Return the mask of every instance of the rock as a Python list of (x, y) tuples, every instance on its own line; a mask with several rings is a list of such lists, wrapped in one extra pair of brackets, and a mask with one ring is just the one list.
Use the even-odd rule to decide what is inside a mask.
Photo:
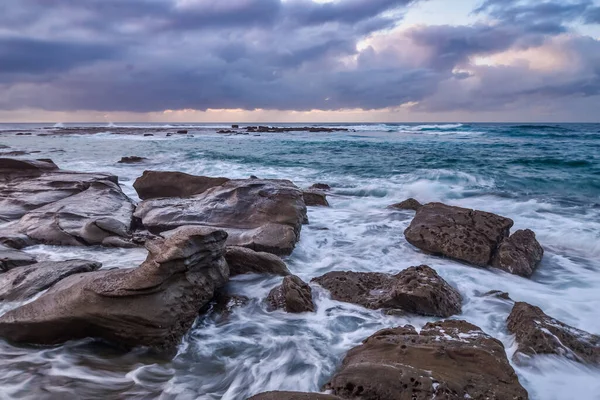
[(270, 274), (286, 276), (291, 274), (286, 265), (278, 256), (268, 253), (255, 251), (247, 248), (235, 246), (228, 246), (226, 249), (225, 258), (229, 266), (231, 277), (239, 275), (252, 273), (261, 274)]
[(148, 133), (147, 133), (142, 136), (147, 137), (154, 136), (154, 134)]
[(483, 294), (483, 296), (499, 298), (498, 299), (513, 301), (512, 300), (510, 297), (509, 293), (500, 291), (498, 290), (491, 290), (493, 291), (489, 291)]
[(262, 393), (251, 397), (247, 400), (343, 400), (339, 397), (327, 394), (315, 393), (286, 392), (283, 391), (274, 391)]
[(73, 275), (59, 282), (36, 300), (0, 316), (0, 336), (17, 343), (56, 344), (69, 340), (90, 337), (99, 338), (120, 344), (126, 347), (145, 346), (158, 349), (173, 349), (191, 326), (202, 306), (210, 301), (215, 291), (227, 281), (229, 273), (223, 254), (227, 235), (224, 231), (200, 227), (182, 227), (166, 239), (147, 243), (148, 257), (138, 268), (105, 270)]
[(166, 137), (171, 137), (172, 135), (172, 133), (168, 133), (167, 132)]
[(144, 157), (134, 156), (125, 156), (127, 157), (122, 157), (120, 161), (117, 162), (120, 163), (137, 163), (142, 162), (147, 160), (148, 159)]
[(411, 325), (379, 331), (364, 341), (362, 345), (351, 350), (344, 359), (341, 368), (326, 386), (334, 394), (347, 399), (383, 400), (468, 399), (526, 400), (528, 395), (508, 361), (502, 343), (483, 332), (480, 328), (465, 321), (448, 320), (428, 324), (418, 333)]
[(402, 210), (411, 210), (418, 211), (422, 206), (422, 204), (413, 198), (409, 198), (409, 199), (403, 201), (399, 203), (394, 204), (388, 207), (390, 208)]
[(100, 263), (83, 260), (69, 260), (61, 262), (41, 262), (26, 266), (13, 269), (0, 275), (0, 301), (18, 301), (25, 300), (50, 287), (69, 276), (80, 273), (95, 271), (101, 267)]
[[(13, 156), (21, 156), (25, 155), (30, 154), (30, 152), (24, 151), (12, 151), (10, 152), (6, 152), (0, 153), (0, 156), (4, 157)], [(32, 151), (31, 153), (33, 153)]]
[(331, 190), (331, 189), (330, 185), (322, 183), (316, 183), (309, 187), (309, 190), (320, 190), (327, 191)]
[(201, 314), (207, 314), (208, 317), (212, 317), (218, 320), (226, 320), (233, 312), (235, 308), (242, 307), (246, 305), (250, 302), (249, 298), (245, 296), (228, 294), (221, 290), (217, 290), (211, 302), (204, 307), (201, 311)]
[(239, 129), (239, 125), (235, 124), (230, 126), (232, 127), (231, 128), (235, 129)]
[(513, 224), (512, 220), (491, 213), (446, 205), (439, 203), (430, 203), (419, 208), (409, 227), (404, 232), (407, 241), (413, 245), (429, 253), (445, 256), (479, 266), (485, 266), (489, 264), (496, 249), (503, 239), (508, 238), (509, 231)]
[(142, 200), (171, 197), (188, 197), (202, 193), (209, 189), (224, 184), (230, 180), (227, 178), (215, 178), (191, 175), (179, 172), (159, 171), (144, 171), (143, 175), (135, 180), (133, 185), (138, 195)]
[(600, 337), (570, 326), (547, 315), (538, 307), (522, 302), (516, 302), (507, 320), (509, 331), (515, 335), (518, 347), (513, 359), (520, 362), (520, 354), (531, 356), (538, 354), (553, 354), (563, 356), (578, 362), (594, 364), (600, 364)]
[(510, 236), (502, 241), (493, 257), (491, 264), (493, 267), (501, 269), (507, 272), (525, 277), (531, 276), (542, 259), (544, 252), (543, 248), (536, 239), (535, 233), (529, 229), (517, 231)]
[(33, 134), (29, 132), (20, 132), (15, 134), (17, 135), (15, 136), (30, 136)]
[(312, 298), (312, 291), (309, 285), (304, 282), (297, 276), (292, 275), (284, 277), (282, 284), (271, 290), (267, 298), (268, 310), (273, 311), (277, 309), (281, 309), (289, 313), (313, 312), (315, 307)]
[(303, 193), (303, 198), (306, 206), (320, 206), (329, 207), (329, 204), (327, 200), (326, 195), (322, 191), (316, 190), (304, 190)]
[(188, 132), (188, 130), (179, 130), (175, 133), (180, 134), (187, 134)]
[(167, 174), (159, 182), (170, 182), (169, 186), (159, 184), (153, 193), (149, 193), (149, 182), (154, 181), (155, 173), (146, 172), (134, 186), (142, 198), (147, 198), (151, 195), (180, 194), (191, 195), (184, 198), (166, 198), (146, 200), (139, 204), (134, 214), (150, 232), (157, 234), (180, 226), (191, 225), (210, 226), (225, 230), (229, 235), (227, 245), (245, 247), (278, 255), (290, 255), (299, 237), (302, 224), (306, 217), (306, 207), (300, 190), (292, 182), (285, 180), (250, 179), (230, 180), (219, 178), (193, 177), (197, 180), (187, 178), (166, 180)]
[(36, 258), (24, 252), (10, 248), (0, 244), (0, 271), (6, 271), (10, 270), (14, 268), (28, 265), (36, 263)]
[(439, 276), (436, 271), (425, 265), (415, 267), (411, 267), (395, 275), (379, 273), (339, 272), (331, 272), (312, 280), (331, 292), (331, 298), (336, 300), (360, 305), (370, 309), (385, 309), (400, 310), (416, 314), (446, 317), (461, 313), (462, 295)]

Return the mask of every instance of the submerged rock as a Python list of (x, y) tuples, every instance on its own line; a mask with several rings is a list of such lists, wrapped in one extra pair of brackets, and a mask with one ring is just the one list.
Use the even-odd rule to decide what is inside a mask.
[[(154, 198), (146, 200), (139, 204), (134, 214), (150, 232), (157, 234), (182, 226), (190, 225), (209, 226), (225, 230), (229, 234), (228, 245), (245, 247), (279, 255), (290, 255), (299, 237), (302, 224), (306, 217), (306, 209), (301, 190), (290, 181), (284, 180), (250, 179), (229, 180), (222, 178), (192, 177), (188, 175), (179, 180), (161, 178), (159, 182), (168, 182), (168, 195), (185, 194), (191, 197)], [(141, 197), (148, 198), (148, 192), (140, 189), (149, 187), (148, 183), (157, 179), (157, 173), (145, 172), (143, 177), (134, 185)], [(167, 190), (160, 189), (155, 194), (164, 195)], [(165, 188), (164, 184), (159, 184), (158, 188)]]
[(489, 264), (496, 249), (504, 239), (508, 237), (513, 220), (486, 212), (445, 205), (440, 203), (429, 203), (419, 208), (409, 227), (404, 232), (407, 241), (413, 245), (427, 252), (452, 258), (479, 266), (485, 266)]
[(342, 400), (341, 398), (336, 396), (332, 395), (317, 393), (283, 392), (285, 391), (273, 391), (259, 394), (251, 397), (247, 400)]
[(413, 198), (409, 198), (409, 199), (403, 201), (399, 203), (394, 204), (388, 207), (390, 208), (402, 210), (411, 210), (418, 211), (422, 206), (422, 204)]
[(318, 190), (304, 190), (303, 193), (303, 198), (306, 206), (318, 206), (329, 207), (329, 203), (328, 203), (326, 195), (322, 191)]
[(80, 273), (95, 271), (101, 267), (100, 263), (84, 260), (69, 260), (60, 262), (42, 262), (22, 267), (17, 268), (0, 275), (0, 300), (11, 301), (25, 300), (50, 287), (69, 276)]
[(262, 273), (286, 276), (291, 274), (286, 265), (278, 256), (268, 253), (255, 251), (247, 248), (235, 246), (227, 246), (225, 256), (227, 262), (230, 270), (230, 276), (234, 276), (252, 273)]
[(227, 178), (216, 178), (190, 175), (182, 172), (160, 171), (144, 171), (143, 175), (135, 180), (133, 185), (141, 200), (172, 197), (188, 197), (202, 193), (209, 189), (224, 184), (230, 180)]
[(315, 308), (312, 298), (312, 291), (309, 285), (302, 281), (299, 277), (292, 275), (284, 277), (282, 284), (272, 289), (267, 298), (268, 310), (272, 311), (277, 309), (281, 309), (289, 313), (313, 312)]
[(161, 349), (172, 349), (191, 326), (201, 307), (211, 300), (216, 289), (225, 284), (229, 275), (227, 264), (223, 256), (227, 234), (220, 230), (198, 227), (183, 227), (166, 239), (147, 243), (148, 257), (138, 268), (130, 269), (104, 270), (73, 275), (61, 281), (36, 300), (11, 311), (0, 317), (0, 336), (15, 342), (41, 344), (57, 344), (68, 340), (89, 337), (102, 338), (128, 347), (145, 346)]
[(525, 277), (531, 276), (542, 259), (544, 252), (543, 248), (536, 239), (535, 233), (527, 228), (526, 230), (518, 230), (509, 237), (504, 239), (500, 244), (492, 260), (491, 265), (507, 272)]
[(538, 354), (553, 354), (563, 356), (579, 362), (596, 364), (600, 364), (600, 337), (567, 325), (547, 315), (538, 307), (522, 302), (516, 302), (507, 320), (509, 331), (515, 335), (518, 345), (518, 349), (514, 356), (515, 361), (519, 361), (519, 353), (531, 356)]
[(122, 157), (120, 161), (117, 162), (119, 163), (137, 163), (142, 162), (147, 160), (147, 158), (138, 156), (125, 156), (127, 157)]
[(322, 183), (315, 183), (309, 187), (309, 190), (320, 190), (327, 191), (331, 190), (331, 189), (330, 185)]
[(411, 325), (378, 331), (347, 354), (340, 369), (326, 386), (334, 394), (347, 399), (391, 400), (470, 399), (527, 400), (528, 395), (508, 361), (502, 343), (483, 332), (480, 328), (465, 321), (449, 320), (426, 324), (419, 334)]
[(233, 312), (235, 308), (242, 307), (246, 305), (250, 302), (249, 298), (245, 296), (225, 293), (221, 290), (217, 290), (211, 302), (204, 307), (201, 311), (202, 313), (206, 312), (207, 316), (219, 320), (226, 320)]
[(370, 309), (385, 309), (400, 310), (416, 314), (446, 317), (460, 313), (462, 309), (462, 297), (458, 291), (451, 286), (444, 280), (430, 267), (424, 265), (409, 268), (395, 275), (379, 273), (341, 272), (331, 272), (312, 280), (331, 292), (331, 298), (340, 301), (357, 304)]
[(8, 271), (14, 268), (28, 265), (36, 263), (36, 259), (31, 255), (21, 251), (10, 248), (0, 244), (0, 272)]

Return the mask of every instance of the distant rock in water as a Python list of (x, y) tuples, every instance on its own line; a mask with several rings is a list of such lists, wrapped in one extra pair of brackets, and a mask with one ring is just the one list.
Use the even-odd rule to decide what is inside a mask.
[(286, 276), (291, 274), (286, 265), (278, 256), (268, 253), (255, 251), (244, 247), (232, 246), (227, 246), (225, 256), (227, 262), (230, 270), (230, 276), (234, 276), (252, 273), (262, 273)]
[(246, 179), (237, 179), (198, 177), (179, 173), (157, 172), (147, 171), (133, 184), (141, 198), (147, 199), (138, 205), (134, 215), (151, 232), (156, 234), (182, 226), (193, 225), (217, 227), (229, 232), (228, 245), (245, 247), (278, 255), (290, 255), (299, 237), (302, 224), (306, 217), (306, 209), (301, 190), (291, 182), (286, 180)]
[(545, 354), (553, 354), (566, 357), (579, 362), (594, 364), (600, 364), (600, 337), (570, 326), (547, 315), (538, 307), (522, 302), (516, 302), (507, 320), (509, 331), (515, 335), (518, 345), (518, 349), (514, 356), (515, 362), (520, 360), (519, 354), (524, 354), (530, 356)]
[(247, 400), (344, 400), (339, 397), (332, 395), (317, 393), (284, 392), (282, 391), (273, 391), (259, 394), (251, 397)]
[(175, 133), (180, 134), (187, 134), (188, 132), (188, 130), (179, 130)]
[(422, 204), (413, 198), (409, 198), (409, 199), (403, 201), (399, 203), (394, 204), (388, 207), (390, 208), (402, 210), (411, 210), (418, 211), (422, 206)]
[(122, 157), (120, 161), (117, 162), (119, 163), (137, 163), (142, 162), (147, 160), (147, 158), (138, 156), (125, 156), (127, 157)]
[(191, 326), (202, 306), (210, 301), (216, 289), (227, 283), (229, 272), (223, 255), (227, 235), (224, 231), (198, 227), (184, 227), (173, 233), (168, 239), (147, 243), (149, 254), (146, 260), (138, 268), (105, 270), (73, 275), (61, 281), (36, 300), (6, 313), (0, 317), (0, 336), (15, 342), (38, 344), (57, 344), (69, 340), (90, 337), (104, 339), (127, 347), (144, 346), (160, 349), (173, 349)]
[(309, 190), (320, 190), (327, 191), (331, 190), (331, 189), (330, 185), (322, 183), (315, 183), (309, 187)]
[(306, 206), (316, 206), (329, 207), (326, 194), (320, 190), (311, 189), (303, 191), (303, 198)]
[(313, 312), (315, 308), (312, 298), (312, 291), (309, 285), (296, 276), (291, 275), (284, 278), (282, 284), (271, 290), (267, 298), (268, 310), (273, 311), (279, 309), (281, 309), (289, 313)]
[(500, 244), (492, 260), (491, 264), (493, 267), (501, 269), (510, 273), (526, 277), (530, 277), (543, 258), (544, 250), (536, 239), (535, 233), (528, 229), (524, 230), (518, 230), (509, 237), (504, 239)]
[(344, 272), (331, 272), (312, 280), (329, 291), (333, 299), (340, 301), (357, 304), (370, 309), (384, 309), (399, 310), (416, 314), (446, 317), (460, 313), (462, 308), (462, 297), (458, 291), (451, 286), (444, 280), (430, 267), (424, 265), (409, 268), (395, 275), (379, 273)]
[(20, 267), (36, 263), (36, 259), (31, 255), (27, 253), (17, 250), (10, 248), (0, 244), (0, 272), (5, 272), (17, 267)]
[(467, 322), (458, 320), (448, 320), (426, 324), (419, 333), (410, 325), (402, 327), (381, 330), (365, 340), (363, 344), (351, 350), (345, 357), (339, 370), (326, 386), (333, 394), (345, 399), (409, 400), (442, 399), (475, 399), (528, 400), (528, 393), (520, 384), (517, 376), (507, 360), (504, 348), (501, 342), (484, 333), (480, 328)]
[(0, 301), (18, 301), (25, 300), (50, 287), (69, 276), (76, 274), (94, 271), (101, 267), (101, 263), (83, 260), (70, 260), (59, 262), (41, 262), (34, 264), (13, 269), (0, 275)]

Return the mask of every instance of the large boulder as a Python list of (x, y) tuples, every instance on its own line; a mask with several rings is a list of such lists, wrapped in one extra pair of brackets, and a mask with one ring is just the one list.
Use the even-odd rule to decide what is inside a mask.
[(36, 258), (31, 255), (21, 251), (10, 248), (0, 244), (0, 272), (4, 272), (17, 267), (33, 264), (36, 262)]
[(449, 320), (426, 324), (419, 334), (411, 325), (381, 330), (365, 340), (363, 344), (351, 350), (344, 359), (341, 368), (326, 386), (336, 395), (346, 399), (380, 400), (473, 399), (524, 400), (528, 398), (527, 392), (520, 384), (517, 376), (507, 360), (504, 348), (501, 342), (484, 333), (481, 329), (465, 321)]
[(213, 187), (222, 185), (230, 180), (227, 178), (216, 178), (201, 176), (195, 176), (180, 172), (164, 171), (144, 171), (142, 176), (136, 179), (133, 186), (142, 200), (171, 197), (189, 197), (198, 194), (200, 194)]
[(310, 189), (303, 191), (303, 198), (306, 206), (314, 206), (329, 207), (329, 203), (328, 203), (326, 195), (323, 191), (319, 190)]
[(309, 285), (304, 282), (297, 276), (291, 275), (284, 278), (282, 284), (271, 290), (267, 298), (267, 307), (269, 311), (280, 309), (290, 313), (312, 312), (315, 308), (312, 298), (312, 291)]
[(579, 362), (596, 364), (600, 364), (600, 337), (570, 326), (547, 315), (538, 307), (522, 302), (516, 302), (508, 318), (508, 330), (515, 335), (518, 345), (518, 349), (514, 356), (515, 361), (522, 361), (520, 354), (531, 356), (538, 354), (553, 354), (563, 356)]
[(251, 397), (247, 400), (343, 400), (336, 396), (332, 395), (317, 393), (283, 392), (285, 391), (274, 391), (262, 393)]
[(360, 305), (370, 309), (384, 309), (399, 310), (416, 314), (446, 317), (460, 313), (462, 308), (462, 298), (459, 292), (451, 286), (430, 267), (424, 265), (416, 267), (411, 267), (395, 275), (379, 273), (343, 272), (331, 272), (312, 280), (331, 292), (331, 298), (336, 300)]
[(103, 174), (80, 173), (61, 170), (50, 160), (24, 160), (0, 159), (0, 222), (9, 222), (0, 233), (3, 242), (8, 243), (16, 242), (24, 243), (21, 237), (23, 234), (35, 242), (57, 245), (129, 245), (130, 229), (134, 206), (133, 202), (123, 194), (116, 176)]
[[(245, 247), (279, 255), (290, 255), (299, 237), (302, 224), (306, 217), (306, 208), (302, 195), (302, 191), (291, 182), (286, 180), (245, 179), (235, 180), (228, 180), (218, 186), (203, 180), (212, 178), (197, 177), (202, 187), (214, 185), (189, 197), (176, 197), (149, 199), (139, 204), (134, 214), (151, 233), (159, 233), (187, 225), (208, 226), (224, 230), (229, 234), (228, 245)], [(149, 181), (154, 174), (146, 171), (144, 181)], [(187, 187), (180, 189), (187, 194), (191, 193)], [(172, 194), (178, 190), (169, 189)], [(143, 190), (139, 196), (147, 194)], [(175, 186), (176, 179), (171, 182)]]
[(404, 232), (407, 241), (413, 245), (427, 252), (452, 258), (479, 266), (485, 266), (489, 264), (495, 251), (500, 244), (508, 235), (514, 221), (510, 219), (486, 212), (451, 206), (440, 203), (429, 203), (419, 208), (409, 227)]
[(0, 336), (15, 342), (42, 344), (57, 344), (68, 340), (89, 337), (101, 338), (127, 347), (144, 346), (160, 349), (172, 349), (191, 326), (201, 307), (210, 301), (216, 289), (225, 284), (229, 275), (227, 264), (223, 256), (227, 235), (224, 231), (202, 227), (182, 227), (165, 239), (146, 243), (150, 255), (138, 268), (105, 270), (73, 275), (59, 282), (36, 300), (11, 311), (0, 317)]
[(509, 237), (504, 239), (500, 244), (492, 260), (491, 265), (507, 272), (525, 277), (531, 276), (542, 259), (544, 252), (543, 248), (536, 239), (535, 233), (527, 228), (526, 230), (518, 230)]
[(60, 262), (41, 262), (26, 266), (13, 269), (0, 275), (0, 300), (11, 301), (25, 300), (50, 287), (69, 276), (76, 274), (94, 271), (100, 268), (101, 263), (83, 260), (68, 260)]
[(247, 248), (235, 246), (227, 246), (225, 256), (227, 262), (229, 266), (231, 277), (250, 273), (265, 274), (270, 274), (286, 276), (291, 274), (286, 265), (278, 256), (264, 252), (257, 252)]

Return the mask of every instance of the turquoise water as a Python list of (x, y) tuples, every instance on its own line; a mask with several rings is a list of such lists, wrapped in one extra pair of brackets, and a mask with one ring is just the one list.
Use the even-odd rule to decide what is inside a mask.
[[(96, 135), (35, 136), (49, 130), (40, 125), (16, 126), (0, 125), (0, 129), (34, 130), (33, 136), (15, 136), (13, 132), (0, 132), (0, 143), (14, 150), (41, 151), (26, 157), (51, 158), (64, 169), (116, 173), (126, 193), (136, 199), (131, 183), (146, 169), (175, 170), (208, 176), (286, 178), (304, 187), (319, 181), (333, 186), (329, 209), (310, 208), (310, 225), (304, 227), (299, 245), (287, 262), (292, 271), (306, 281), (331, 270), (397, 272), (412, 265), (429, 264), (460, 291), (465, 299), (462, 318), (476, 324), (503, 342), (510, 357), (514, 351), (513, 339), (506, 330), (505, 321), (512, 304), (480, 295), (490, 290), (508, 291), (514, 300), (530, 302), (563, 322), (600, 335), (600, 139), (600, 124), (371, 124), (346, 126), (354, 132), (221, 135), (215, 132), (222, 125), (185, 125), (191, 134), (178, 136), (112, 135), (113, 125)], [(227, 290), (251, 297), (250, 304), (236, 310), (228, 321), (200, 318), (172, 361), (158, 359), (139, 350), (126, 354), (84, 341), (46, 349), (16, 347), (0, 343), (0, 384), (11, 397), (53, 399), (52, 395), (114, 398), (239, 399), (269, 389), (315, 391), (333, 374), (346, 351), (380, 328), (409, 323), (420, 327), (432, 318), (389, 316), (330, 300), (322, 290), (315, 289), (317, 313), (297, 316), (267, 313), (261, 300), (281, 278), (246, 276), (231, 281)], [(410, 222), (413, 213), (387, 210), (386, 206), (413, 196), (422, 202), (437, 201), (494, 212), (514, 219), (515, 229), (532, 228), (546, 251), (543, 262), (530, 280), (491, 269), (480, 269), (421, 253), (405, 241), (402, 232)], [(532, 366), (514, 366), (531, 399), (595, 399), (600, 391), (600, 370), (554, 357), (538, 357)], [(144, 250), (81, 249), (37, 246), (28, 250), (40, 258), (57, 259), (85, 257), (102, 261), (105, 267), (134, 267), (145, 257)], [(115, 164), (122, 156), (148, 156), (148, 164), (132, 165)]]

